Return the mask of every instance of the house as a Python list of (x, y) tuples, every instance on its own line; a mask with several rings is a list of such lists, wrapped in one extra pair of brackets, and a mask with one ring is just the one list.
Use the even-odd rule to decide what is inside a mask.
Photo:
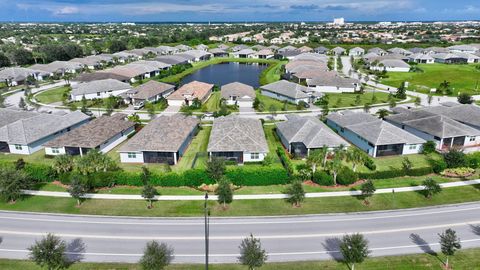
[[(88, 122), (91, 118), (81, 112), (77, 111), (62, 115), (57, 114), (35, 113), (24, 114), (23, 111), (21, 115), (13, 116), (14, 113), (7, 109), (2, 109), (0, 112), (0, 122), (6, 124), (0, 127), (0, 151), (27, 155), (31, 154), (43, 148), (44, 144), (67, 132), (76, 128)], [(3, 120), (7, 117), (11, 117), (13, 119)]]
[(372, 48), (367, 51), (367, 53), (373, 53), (379, 56), (382, 56), (387, 54), (388, 53), (384, 50), (380, 48), (376, 47), (374, 48)]
[(379, 61), (378, 65), (374, 66), (371, 66), (370, 69), (374, 70), (392, 72), (409, 72), (410, 70), (410, 65), (406, 63), (402, 60), (396, 59), (387, 59)]
[(186, 55), (188, 56), (192, 56), (193, 58), (193, 62), (205, 61), (211, 58), (212, 54), (206, 51), (202, 50), (189, 50), (177, 55), (182, 56), (182, 57)]
[(425, 51), (425, 49), (423, 48), (416, 47), (408, 49), (412, 54), (426, 54)]
[(147, 103), (154, 103), (158, 101), (162, 98), (166, 98), (175, 90), (175, 86), (161, 82), (151, 80), (130, 90), (126, 92), (127, 99), (127, 103), (133, 104), (135, 108), (139, 108), (143, 107)]
[(264, 59), (269, 59), (274, 57), (274, 53), (269, 49), (262, 49), (250, 56), (253, 58)]
[(78, 155), (82, 156), (90, 150), (95, 149), (103, 153), (106, 153), (127, 139), (127, 137), (135, 132), (135, 123), (131, 122), (127, 120), (127, 115), (119, 113), (112, 116), (102, 116), (89, 122), (50, 141), (45, 144), (45, 154), (54, 156), (57, 155)]
[[(117, 66), (113, 68), (105, 70), (102, 72), (117, 74), (129, 78), (129, 81), (133, 83), (137, 81), (156, 76), (160, 73), (160, 68), (155, 64), (146, 63), (148, 61), (143, 61), (141, 62), (132, 62), (123, 66)], [(159, 64), (161, 62), (155, 61)]]
[(312, 91), (312, 90), (304, 86), (291, 82), (285, 80), (281, 80), (276, 82), (262, 86), (260, 88), (261, 94), (269, 97), (283, 101), (285, 100), (292, 103), (297, 104), (301, 102), (309, 103), (311, 97), (307, 93)]
[(219, 49), (227, 51), (227, 50), (231, 47), (225, 44), (221, 44), (219, 45), (218, 46)]
[(289, 76), (291, 80), (295, 80), (300, 84), (302, 84), (307, 81), (307, 80), (326, 76), (326, 74), (332, 73), (336, 73), (333, 71), (329, 71), (319, 67), (311, 66), (299, 66), (291, 71), (290, 76)]
[(329, 50), (328, 48), (321, 46), (314, 49), (315, 54), (316, 53), (321, 54), (327, 54)]
[(424, 53), (429, 54), (448, 53), (449, 53), (449, 50), (447, 48), (439, 47), (429, 47), (424, 50)]
[(247, 49), (250, 49), (250, 47), (246, 45), (242, 44), (238, 45), (237, 45), (231, 48), (232, 53), (233, 52), (236, 52)]
[(317, 61), (322, 62), (326, 64), (328, 61), (328, 60), (327, 56), (314, 53), (302, 53), (293, 57), (292, 61)]
[(192, 48), (186, 45), (180, 44), (174, 47), (174, 48), (181, 52), (188, 51), (188, 50), (192, 50)]
[(124, 144), (119, 150), (121, 163), (166, 163), (170, 165), (176, 165), (185, 152), (198, 129), (199, 121), (197, 118), (184, 116), (179, 114), (169, 116), (161, 115), (150, 122), (141, 130)]
[(278, 48), (278, 53), (281, 53), (289, 51), (296, 51), (300, 53), (301, 53), (296, 47), (289, 45), (284, 47), (283, 47), (279, 49)]
[(331, 52), (334, 55), (339, 56), (345, 54), (346, 50), (344, 48), (340, 47), (336, 47), (332, 49)]
[(453, 53), (467, 53), (472, 54), (476, 53), (479, 49), (477, 47), (469, 45), (456, 45), (448, 47), (447, 48), (448, 50)]
[(253, 106), (253, 102), (256, 96), (254, 88), (248, 85), (238, 82), (234, 82), (221, 86), (221, 97), (225, 100), (227, 105), (236, 105), (242, 107), (250, 108)]
[(459, 56), (465, 59), (467, 59), (467, 63), (479, 63), (480, 61), (480, 56), (474, 55), (476, 54), (466, 53), (455, 53), (455, 55)]
[(244, 49), (239, 51), (233, 52), (234, 59), (235, 58), (252, 58), (252, 57), (256, 52), (253, 50), (249, 48), (248, 49)]
[(351, 111), (334, 112), (327, 116), (327, 124), (350, 143), (353, 144), (373, 157), (396, 155), (416, 154), (421, 153), (423, 144), (426, 142), (425, 140), (395, 126), (395, 125), (379, 119), (367, 113), (355, 113)]
[(206, 51), (210, 48), (208, 46), (203, 44), (200, 44), (195, 47), (197, 50)]
[(289, 50), (285, 51), (277, 51), (277, 52), (274, 57), (277, 59), (286, 59), (291, 60), (295, 58), (297, 56), (301, 54), (301, 52), (297, 50)]
[(449, 149), (453, 147), (458, 148), (473, 146), (480, 144), (480, 130), (455, 120), (445, 115), (426, 110), (416, 110), (413, 111), (387, 116), (385, 120), (425, 140), (435, 142), (439, 150)]
[(159, 56), (153, 59), (156, 61), (172, 65), (176, 65), (187, 64), (189, 63), (188, 59), (185, 58), (177, 55), (162, 55), (164, 56)]
[(126, 51), (123, 51), (119, 52), (113, 53), (113, 57), (120, 63), (126, 63), (132, 61), (138, 60), (141, 58), (137, 55)]
[(215, 49), (210, 49), (209, 52), (210, 53), (215, 57), (228, 57), (229, 55), (229, 54), (226, 50), (218, 48), (213, 48)]
[(346, 78), (341, 76), (336, 72), (324, 72), (322, 76), (320, 76), (310, 79), (306, 79), (306, 83), (308, 87), (312, 88), (319, 92), (326, 93), (353, 93), (359, 90), (361, 86), (361, 82), (357, 79), (351, 78)]
[(5, 83), (9, 86), (15, 86), (25, 84), (29, 76), (33, 77), (36, 81), (42, 81), (48, 77), (49, 77), (50, 73), (44, 71), (27, 68), (17, 67), (8, 67), (0, 70), (0, 81)]
[(262, 124), (260, 120), (251, 118), (243, 118), (236, 116), (219, 117), (213, 121), (213, 125), (210, 136), (207, 149), (209, 157), (219, 157), (234, 161), (241, 164), (245, 162), (258, 162), (263, 160), (268, 153), (269, 150)]
[(83, 70), (84, 66), (83, 64), (77, 62), (61, 61), (55, 61), (48, 64), (37, 64), (30, 66), (31, 69), (44, 71), (49, 73), (49, 74), (61, 76), (65, 75), (67, 73), (73, 74), (81, 72)]
[(303, 117), (293, 114), (286, 116), (287, 121), (276, 123), (276, 132), (283, 145), (288, 151), (290, 153), (296, 157), (304, 157), (309, 156), (310, 152), (325, 146), (331, 149), (341, 146), (348, 146), (349, 144), (341, 137), (334, 132), (321, 121), (317, 118), (312, 116), (307, 116)]
[(435, 59), (429, 55), (421, 53), (416, 53), (418, 54), (411, 54), (409, 57), (409, 62), (413, 62), (421, 64), (433, 64), (435, 61)]
[(397, 48), (394, 48), (388, 49), (388, 52), (393, 54), (397, 54), (401, 55), (408, 56), (412, 54), (413, 53), (405, 49), (396, 47)]
[(322, 61), (310, 60), (292, 60), (294, 61), (289, 61), (285, 66), (285, 70), (286, 74), (292, 74), (294, 73), (296, 68), (307, 67), (316, 68), (325, 70), (329, 70), (326, 63)]
[(98, 59), (86, 57), (84, 58), (76, 58), (69, 60), (69, 62), (73, 62), (80, 63), (86, 68), (90, 70), (100, 69), (102, 65), (99, 59)]
[(202, 103), (208, 100), (212, 92), (213, 86), (215, 85), (197, 81), (193, 81), (182, 86), (176, 91), (167, 97), (168, 105), (171, 106), (180, 106), (185, 105), (190, 106), (193, 100), (198, 99)]
[(178, 49), (170, 46), (158, 46), (157, 49), (158, 54), (163, 55), (170, 55), (178, 52)]
[(313, 50), (313, 49), (307, 46), (303, 46), (297, 49), (302, 53), (306, 53), (314, 51)]
[(433, 60), (437, 63), (452, 64), (465, 64), (468, 62), (468, 58), (466, 57), (451, 53), (436, 53), (434, 54), (429, 54), (435, 59)]
[(82, 83), (83, 82), (88, 82), (100, 80), (111, 79), (127, 83), (130, 81), (130, 77), (118, 74), (111, 73), (99, 71), (98, 72), (86, 73), (81, 74), (73, 79), (71, 80)]
[(363, 48), (359, 47), (355, 47), (349, 50), (349, 56), (361, 56), (365, 54), (365, 50)]
[(107, 98), (111, 96), (119, 96), (132, 88), (128, 83), (121, 82), (114, 79), (103, 79), (105, 80), (100, 80), (88, 82), (72, 85), (72, 90), (70, 95), (72, 101), (81, 101), (84, 96), (87, 100), (96, 99), (100, 99)]

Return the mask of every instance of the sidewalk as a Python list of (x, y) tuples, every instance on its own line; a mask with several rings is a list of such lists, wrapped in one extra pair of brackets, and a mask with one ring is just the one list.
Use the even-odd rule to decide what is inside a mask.
[[(106, 194), (100, 194), (88, 193), (82, 198), (91, 199), (122, 200), (144, 200), (144, 198), (139, 195)], [(161, 195), (159, 196), (155, 196), (154, 200), (163, 201), (201, 201), (205, 200), (204, 195)], [(357, 196), (361, 195), (361, 191), (339, 191), (337, 192), (328, 192), (306, 193), (306, 198), (338, 197), (347, 196)], [(234, 195), (232, 199), (236, 200), (282, 199), (289, 197), (285, 194), (256, 194), (254, 195)], [(37, 191), (33, 190), (24, 190), (22, 194), (35, 196), (58, 197), (67, 198), (72, 196), (67, 192)], [(404, 192), (419, 191), (425, 188), (422, 186), (416, 186), (412, 187), (402, 187), (394, 188), (378, 189), (374, 194), (382, 194), (396, 192), (394, 193)], [(480, 179), (474, 179), (476, 180), (463, 181), (439, 184), (442, 188), (446, 188), (466, 186), (480, 184)], [(217, 195), (209, 195), (209, 200), (217, 200)]]

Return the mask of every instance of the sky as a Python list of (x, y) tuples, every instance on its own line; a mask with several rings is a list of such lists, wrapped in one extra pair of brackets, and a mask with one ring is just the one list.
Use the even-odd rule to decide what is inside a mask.
[(343, 17), (348, 21), (423, 21), (456, 20), (480, 20), (480, 0), (357, 0), (353, 1), (341, 0), (155, 0), (144, 1), (126, 0), (0, 0), (0, 21), (17, 22), (151, 22), (189, 22), (228, 21), (243, 22), (266, 21), (329, 21), (336, 17)]

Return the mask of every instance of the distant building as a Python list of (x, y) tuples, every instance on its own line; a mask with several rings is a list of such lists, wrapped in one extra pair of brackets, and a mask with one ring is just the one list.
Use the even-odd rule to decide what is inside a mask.
[(345, 22), (344, 18), (334, 18), (333, 23), (335, 25), (344, 25), (345, 23)]

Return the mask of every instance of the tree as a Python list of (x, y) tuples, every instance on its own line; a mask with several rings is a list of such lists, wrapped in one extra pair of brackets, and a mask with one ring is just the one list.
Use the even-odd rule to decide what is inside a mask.
[(369, 204), (368, 198), (372, 196), (375, 193), (376, 189), (373, 182), (371, 180), (367, 180), (366, 182), (362, 184), (360, 188), (362, 196), (363, 197), (366, 204)]
[(55, 156), (54, 161), (52, 166), (56, 173), (59, 174), (63, 174), (72, 171), (74, 167), (74, 164), (73, 157), (69, 155), (57, 155), (59, 156)]
[(149, 115), (150, 119), (154, 119), (156, 115), (156, 110), (154, 104), (150, 103), (148, 103), (145, 105), (145, 109), (146, 108)]
[(139, 262), (143, 270), (161, 270), (168, 266), (172, 261), (174, 257), (174, 250), (165, 243), (159, 243), (156, 241), (148, 242), (144, 250), (144, 253), (142, 257)]
[(420, 106), (421, 104), (421, 98), (422, 97), (419, 96), (415, 97), (414, 104), (416, 107)]
[(333, 176), (334, 185), (337, 185), (337, 181), (336, 181), (338, 173), (343, 166), (342, 161), (342, 159), (337, 155), (335, 155), (333, 159), (326, 163), (326, 166)]
[(433, 95), (432, 94), (428, 94), (427, 99), (428, 106), (429, 104), (430, 106), (433, 100)]
[(262, 248), (261, 244), (260, 239), (255, 238), (251, 233), (249, 237), (245, 238), (241, 243), (239, 247), (240, 251), (240, 255), (238, 258), (241, 264), (248, 266), (248, 270), (253, 270), (258, 267), (260, 267), (267, 261), (268, 257), (265, 250)]
[(390, 110), (391, 109), (397, 106), (396, 100), (393, 98), (391, 100), (390, 98), (389, 105)]
[(352, 170), (355, 172), (358, 165), (360, 165), (364, 163), (368, 158), (367, 154), (363, 152), (363, 151), (356, 147), (351, 147), (347, 150), (346, 157), (347, 162), (353, 163), (352, 164)]
[(19, 108), (24, 109), (22, 110), (26, 110), (27, 106), (27, 105), (23, 97), (20, 97), (19, 103), (18, 104)]
[(93, 149), (88, 151), (88, 153), (83, 155), (82, 157), (75, 160), (75, 164), (76, 168), (81, 174), (86, 175), (93, 173), (102, 171), (104, 172), (117, 170), (118, 166), (112, 158), (104, 154), (97, 149)]
[(405, 172), (409, 171), (413, 166), (413, 164), (408, 157), (404, 157), (402, 163), (402, 167)]
[(135, 113), (131, 114), (133, 115), (128, 116), (128, 120), (132, 122), (133, 122), (138, 125), (139, 124), (141, 124), (141, 121), (139, 115)]
[(472, 96), (467, 93), (463, 92), (465, 93), (461, 93), (457, 98), (458, 102), (462, 104), (472, 104), (474, 101), (472, 97)]
[(325, 166), (325, 163), (327, 159), (328, 153), (328, 148), (327, 146), (323, 146), (322, 148), (311, 151), (307, 158), (307, 163), (312, 169), (312, 173), (316, 173), (316, 167), (319, 165)]
[(441, 192), (442, 191), (441, 187), (436, 181), (429, 177), (430, 178), (425, 179), (422, 184), (424, 187), (423, 191), (424, 195), (427, 199), (430, 199), (432, 196), (437, 194)]
[(73, 198), (77, 200), (77, 206), (80, 206), (81, 204), (82, 197), (84, 196), (87, 191), (87, 187), (82, 183), (78, 177), (75, 177), (70, 184), (70, 185), (67, 190), (71, 196)]
[(16, 170), (23, 170), (26, 164), (26, 163), (23, 158), (20, 158), (16, 160), (14, 164)]
[(54, 235), (49, 233), (39, 241), (35, 241), (35, 244), (28, 248), (30, 252), (29, 258), (34, 261), (37, 265), (41, 267), (45, 267), (49, 270), (54, 270), (64, 269), (68, 268), (68, 260), (65, 254), (66, 248), (66, 243), (58, 237)]
[(449, 269), (449, 256), (453, 256), (458, 249), (461, 249), (461, 245), (460, 240), (457, 236), (455, 231), (449, 228), (440, 234), (439, 234), (441, 249), (442, 252), (446, 257), (445, 265), (446, 269)]
[(149, 209), (153, 208), (153, 200), (156, 195), (158, 195), (158, 191), (150, 183), (146, 183), (143, 187), (141, 196), (148, 201), (148, 205), (147, 208)]
[(231, 183), (224, 177), (223, 177), (218, 181), (218, 185), (215, 191), (215, 193), (218, 197), (218, 203), (222, 204), (223, 205), (223, 209), (226, 209), (226, 205), (232, 203), (233, 199), (233, 190), (231, 186)]
[(4, 169), (0, 170), (0, 197), (3, 201), (8, 202), (14, 202), (22, 196), (22, 189), (27, 189), (31, 187), (31, 180), (24, 172), (20, 170), (16, 170), (9, 168)]
[(448, 151), (448, 152), (443, 154), (443, 158), (448, 168), (452, 168), (465, 167), (467, 162), (466, 159), (466, 154), (461, 151), (454, 148), (453, 148)]
[(369, 103), (365, 103), (364, 105), (364, 109), (363, 107), (365, 113), (369, 113), (371, 107)]
[(427, 142), (423, 144), (422, 148), (422, 152), (423, 154), (427, 154), (435, 152), (436, 147), (436, 143), (433, 141), (427, 141)]
[(351, 264), (351, 270), (355, 270), (355, 263), (361, 263), (368, 257), (370, 252), (368, 249), (368, 241), (361, 234), (355, 233), (357, 234), (347, 235), (343, 236), (342, 240), (340, 244), (340, 250), (342, 254), (344, 260), (346, 264)]
[(379, 109), (377, 112), (377, 113), (379, 117), (379, 118), (383, 119), (387, 116), (389, 115), (389, 111), (385, 109)]
[(356, 95), (354, 104), (357, 106), (359, 106), (361, 103), (361, 96), (360, 95)]
[(406, 97), (406, 88), (405, 86), (406, 82), (404, 82), (406, 81), (402, 82), (400, 87), (398, 88), (396, 92), (395, 97), (399, 99), (406, 99), (407, 95)]
[(11, 65), (10, 59), (2, 53), (0, 53), (0, 68), (3, 67), (7, 67)]
[(295, 181), (286, 189), (285, 193), (288, 195), (287, 202), (291, 203), (293, 206), (298, 207), (300, 206), (301, 202), (303, 202), (305, 198), (305, 192), (302, 184), (301, 181)]
[(85, 95), (82, 96), (81, 105), (81, 112), (85, 114), (88, 114), (89, 112), (89, 110), (87, 106), (87, 100), (85, 96)]
[(211, 157), (211, 158), (207, 163), (206, 173), (213, 179), (217, 181), (221, 179), (223, 176), (225, 172), (226, 168), (225, 161), (223, 158), (217, 157)]

